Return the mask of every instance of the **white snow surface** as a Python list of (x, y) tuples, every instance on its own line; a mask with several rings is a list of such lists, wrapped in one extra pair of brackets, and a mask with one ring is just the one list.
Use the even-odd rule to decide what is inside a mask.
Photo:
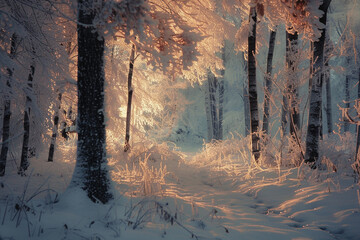
[(65, 190), (70, 180), (74, 161), (48, 163), (38, 159), (32, 161), (33, 170), (29, 172), (27, 177), (20, 177), (14, 172), (7, 172), (6, 176), (0, 179), (0, 239), (119, 239), (134, 240), (149, 239), (153, 240), (160, 239), (182, 240), (187, 239), (292, 239), (296, 240), (315, 239), (360, 239), (360, 211), (359, 184), (354, 183), (353, 177), (323, 170), (312, 170), (305, 166), (298, 168), (262, 168), (254, 166), (241, 157), (212, 161), (204, 147), (203, 152), (194, 153), (195, 147), (186, 146), (186, 152), (172, 151), (168, 154), (161, 156), (155, 151), (138, 161), (134, 161), (126, 167), (124, 162), (115, 164), (111, 162), (115, 196), (113, 200), (105, 205), (91, 202), (81, 190)]

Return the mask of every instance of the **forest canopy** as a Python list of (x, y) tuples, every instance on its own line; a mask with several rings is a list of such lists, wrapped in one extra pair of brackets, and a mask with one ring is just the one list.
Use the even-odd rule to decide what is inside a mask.
[[(228, 178), (240, 179), (239, 172), (243, 173), (243, 164), (250, 169), (245, 178), (255, 177), (255, 172), (279, 171), (278, 181), (282, 182), (281, 171), (298, 171), (299, 180), (304, 171), (320, 176), (351, 176), (358, 185), (360, 166), (359, 154), (360, 140), (360, 69), (359, 58), (360, 0), (95, 0), (3, 0), (0, 4), (0, 184), (10, 177), (20, 182), (27, 177), (40, 176), (66, 175), (64, 192), (83, 192), (91, 202), (105, 204), (115, 201), (119, 193), (130, 194), (131, 180), (140, 176), (144, 195), (159, 194), (167, 176), (166, 159), (175, 159), (189, 167), (209, 167), (208, 172), (219, 171)], [(43, 173), (57, 165), (65, 173)], [(164, 213), (163, 204), (154, 205)]]

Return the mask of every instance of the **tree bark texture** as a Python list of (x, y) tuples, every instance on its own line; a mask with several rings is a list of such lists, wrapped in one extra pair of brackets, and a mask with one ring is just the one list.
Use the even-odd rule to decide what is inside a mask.
[(213, 138), (213, 127), (212, 123), (211, 108), (210, 100), (209, 85), (209, 81), (210, 80), (206, 81), (204, 85), (205, 89), (205, 107), (207, 123), (207, 130), (208, 134), (207, 141), (210, 142)]
[(256, 7), (251, 7), (250, 9), (249, 20), (251, 28), (248, 38), (248, 76), (249, 92), (250, 114), (250, 125), (252, 148), (252, 152), (255, 160), (257, 163), (260, 156), (260, 152), (259, 135), (258, 133), (259, 129), (259, 125), (258, 102), (257, 98), (256, 77), (256, 62), (255, 58), (256, 48), (256, 24), (257, 18), (256, 11)]
[(314, 42), (310, 42), (310, 52), (312, 53), (310, 57), (309, 66), (309, 75), (310, 75), (309, 79), (309, 83), (308, 87), (309, 91), (309, 97), (311, 93), (311, 92), (313, 77), (313, 72), (314, 58), (313, 60), (314, 56)]
[[(244, 113), (244, 118), (245, 126), (244, 130), (245, 136), (248, 136), (250, 133), (250, 104), (249, 100), (248, 81), (248, 77), (244, 77), (243, 86), (243, 95)], [(245, 59), (243, 54), (242, 52), (242, 56), (244, 71), (247, 72), (248, 70), (248, 63)]]
[[(359, 177), (360, 171), (360, 160), (358, 156), (359, 152), (360, 142), (360, 126), (358, 123), (356, 126), (357, 133), (356, 150), (355, 158), (355, 162), (354, 167), (355, 165), (355, 170)], [(360, 68), (359, 66), (358, 73), (358, 86), (357, 93), (358, 101), (360, 101)]]
[(53, 162), (54, 153), (55, 149), (55, 145), (58, 131), (59, 119), (59, 113), (61, 108), (62, 94), (63, 93), (59, 93), (58, 96), (58, 104), (59, 104), (57, 109), (56, 109), (53, 121), (54, 121), (53, 131), (51, 139), (50, 147), (49, 149), (48, 162)]
[[(218, 140), (222, 140), (223, 138), (223, 110), (224, 92), (224, 77), (222, 77), (222, 78), (218, 80), (219, 99), (218, 110), (218, 126), (217, 130), (218, 130), (217, 134), (218, 134), (217, 138)], [(223, 74), (222, 76), (224, 76)]]
[[(4, 176), (6, 167), (7, 157), (9, 146), (10, 129), (11, 107), (11, 102), (10, 98), (11, 92), (11, 81), (13, 74), (13, 69), (7, 68), (8, 73), (8, 77), (7, 82), (6, 84), (8, 89), (6, 90), (9, 91), (5, 94), (4, 107), (3, 127), (2, 132), (2, 140), (0, 158), (0, 176)], [(14, 33), (11, 38), (10, 49), (10, 58), (14, 60), (16, 52), (17, 44), (17, 35)]]
[(226, 55), (225, 50), (226, 50), (225, 46), (226, 42), (224, 42), (224, 45), (222, 49), (222, 59), (224, 67), (225, 68), (221, 70), (221, 78), (217, 80), (218, 88), (218, 128), (217, 126), (218, 133), (217, 138), (218, 140), (222, 140), (223, 138), (223, 111), (224, 93), (225, 89), (224, 88), (225, 75)]
[(300, 128), (300, 118), (299, 109), (298, 90), (299, 80), (296, 71), (296, 65), (294, 57), (298, 55), (298, 33), (292, 34), (286, 31), (286, 59), (288, 75), (287, 92), (288, 103), (289, 107), (289, 111), (290, 117), (289, 116), (290, 124), (290, 135), (296, 137), (298, 132)]
[(208, 139), (211, 141), (213, 139), (217, 139), (218, 135), (218, 119), (216, 101), (217, 83), (217, 79), (211, 71), (209, 69), (208, 76), (209, 98), (210, 110), (211, 124), (212, 134), (212, 139)]
[[(330, 70), (328, 69), (326, 70), (325, 71), (325, 75), (326, 93), (326, 101), (327, 99), (326, 106), (327, 125), (327, 130), (328, 134), (332, 134), (333, 129), (332, 126), (332, 108), (331, 101), (332, 103), (331, 91), (331, 87)], [(328, 68), (328, 64), (326, 62), (325, 64), (325, 68)]]
[(100, 201), (102, 204), (108, 202), (112, 197), (110, 190), (110, 180), (107, 165), (105, 146), (106, 141), (105, 137), (104, 106), (104, 46), (104, 42), (103, 38), (99, 36), (93, 24), (96, 12), (93, 8), (93, 1), (78, 0), (78, 23), (77, 27), (78, 35), (78, 132), (77, 159), (75, 169), (72, 180), (71, 186), (81, 187), (92, 201)]
[(131, 113), (132, 97), (133, 93), (132, 80), (134, 64), (135, 56), (135, 46), (133, 43), (132, 45), (129, 63), (128, 84), (128, 99), (127, 108), (126, 125), (125, 144), (124, 148), (124, 152), (127, 152), (130, 148), (130, 142), (129, 144), (130, 138), (130, 133)]
[[(28, 93), (26, 97), (26, 101), (24, 115), (24, 132), (22, 149), (20, 165), (19, 172), (19, 174), (24, 174), (24, 173), (27, 169), (29, 165), (28, 156), (29, 143), (30, 131), (30, 122), (31, 104), (32, 100)], [(33, 62), (30, 68), (30, 72), (27, 79), (28, 91), (32, 91), (34, 74), (35, 72), (35, 63), (33, 58)]]
[[(53, 162), (54, 158), (54, 154), (57, 136), (58, 132), (58, 128), (60, 119), (59, 113), (60, 113), (62, 97), (62, 94), (59, 89), (58, 98), (58, 107), (55, 112), (54, 119), (53, 118), (54, 125), (51, 140), (49, 151), (48, 160), (48, 162)], [(66, 51), (69, 56), (70, 56), (71, 52), (71, 41), (68, 41), (66, 45)], [(66, 122), (64, 122), (64, 127), (62, 131), (63, 137), (68, 138), (66, 130)]]
[(323, 140), (323, 112), (321, 107), (320, 113), (320, 117), (319, 122), (320, 120), (320, 125), (319, 129), (320, 133), (319, 134), (320, 140)]
[(263, 128), (264, 134), (268, 134), (269, 130), (270, 107), (270, 100), (272, 89), (272, 76), (271, 78), (272, 72), (272, 63), (273, 59), (275, 42), (276, 36), (276, 31), (271, 31), (270, 34), (269, 42), (269, 46), (267, 58), (267, 66), (265, 78), (264, 101), (264, 107), (263, 124)]
[[(305, 162), (309, 164), (311, 168), (316, 168), (318, 164), (319, 154), (319, 139), (321, 123), (320, 122), (320, 114), (322, 106), (322, 80), (321, 75), (323, 71), (323, 67), (324, 47), (326, 30), (325, 27), (322, 31), (320, 39), (314, 43), (314, 49), (313, 54), (314, 64), (311, 66), (313, 75), (311, 87), (310, 98), (310, 102), (306, 143)], [(327, 10), (330, 4), (331, 0), (324, 0), (320, 7), (320, 8), (324, 13), (322, 17), (320, 18), (320, 22), (326, 26)]]
[[(350, 74), (346, 74), (345, 81), (345, 108), (349, 109), (350, 107), (350, 82), (351, 76)], [(348, 120), (347, 119), (343, 119), (344, 123), (344, 132), (348, 132), (349, 130), (350, 124)], [(348, 67), (350, 64), (350, 57), (347, 57), (346, 61)]]
[(287, 132), (288, 113), (289, 106), (287, 94), (287, 91), (286, 86), (283, 92), (282, 103), (281, 124), (282, 135), (285, 136)]

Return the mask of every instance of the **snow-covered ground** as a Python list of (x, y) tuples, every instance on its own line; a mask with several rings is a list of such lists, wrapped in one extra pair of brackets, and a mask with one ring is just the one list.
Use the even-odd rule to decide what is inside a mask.
[[(0, 239), (126, 239), (130, 240), (151, 239), (169, 239), (173, 240), (198, 239), (360, 239), (360, 206), (359, 185), (354, 182), (354, 177), (326, 170), (312, 170), (305, 166), (298, 168), (262, 168), (251, 165), (248, 160), (237, 158), (212, 161), (210, 157), (206, 157), (206, 148), (201, 152), (170, 152), (161, 156), (155, 152), (148, 154), (141, 160), (132, 161), (133, 165), (112, 164), (112, 176), (114, 181), (115, 199), (106, 205), (91, 203), (81, 191), (65, 190), (70, 179), (74, 161), (59, 163), (49, 163), (33, 164), (34, 168), (30, 177), (21, 177), (11, 172), (1, 179), (0, 204)], [(188, 151), (193, 150), (190, 146), (185, 146)]]

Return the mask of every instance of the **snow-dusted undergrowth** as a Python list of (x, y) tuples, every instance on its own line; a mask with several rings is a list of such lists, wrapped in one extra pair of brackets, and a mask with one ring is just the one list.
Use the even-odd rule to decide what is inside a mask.
[[(32, 159), (33, 170), (25, 177), (19, 177), (15, 170), (1, 179), (0, 204), (0, 239), (173, 239), (328, 239), (356, 239), (360, 234), (360, 230), (356, 227), (360, 221), (360, 206), (359, 185), (355, 183), (350, 159), (352, 154), (351, 147), (354, 143), (351, 135), (335, 135), (330, 138), (325, 137), (321, 146), (323, 154), (323, 167), (313, 171), (304, 164), (295, 167), (296, 161), (289, 159), (288, 147), (284, 147), (281, 154), (272, 148), (258, 164), (253, 163), (248, 145), (249, 139), (236, 137), (226, 140), (205, 144), (199, 152), (182, 152), (168, 144), (159, 144), (149, 141), (135, 144), (129, 153), (118, 152), (109, 158), (109, 163), (116, 193), (113, 201), (105, 205), (92, 203), (81, 191), (65, 190), (71, 176), (74, 160), (69, 157), (75, 154), (71, 146), (62, 146), (68, 151), (59, 162), (48, 163), (40, 159)], [(347, 142), (346, 147), (338, 147), (338, 141)], [(281, 142), (273, 142), (270, 144), (281, 144)], [(283, 146), (289, 146), (290, 140)]]

